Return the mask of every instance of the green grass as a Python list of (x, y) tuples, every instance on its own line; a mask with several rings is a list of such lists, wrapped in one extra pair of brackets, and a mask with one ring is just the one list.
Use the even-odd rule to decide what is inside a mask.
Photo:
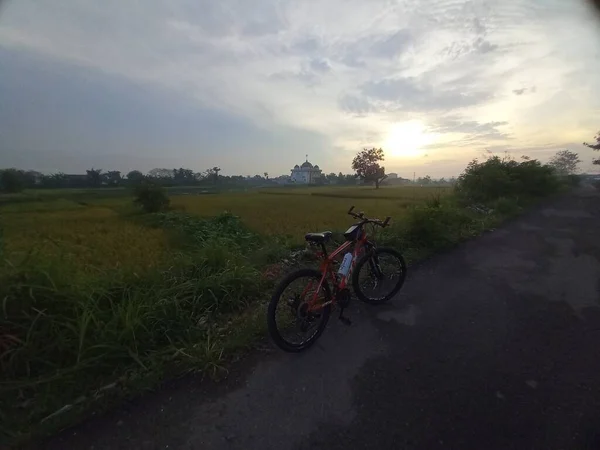
[[(272, 282), (262, 276), (261, 269), (268, 262), (282, 256), (281, 250), (268, 241), (246, 229), (238, 219), (228, 214), (205, 221), (178, 213), (152, 215), (148, 225), (169, 231), (173, 240), (173, 253), (158, 267), (147, 270), (141, 274), (114, 269), (80, 270), (70, 265), (68, 261), (41, 257), (23, 261), (18, 266), (5, 263), (0, 272), (0, 298), (4, 298), (0, 318), (0, 337), (2, 380), (0, 391), (0, 409), (3, 413), (1, 429), (5, 436), (20, 437), (30, 432), (49, 414), (106, 384), (134, 373), (157, 379), (168, 370), (187, 370), (191, 368), (214, 373), (220, 367), (224, 349), (234, 350), (240, 337), (232, 336), (226, 325), (230, 315), (246, 310), (270, 289)], [(17, 407), (26, 400), (28, 408)], [(64, 418), (60, 416), (54, 424), (60, 424)]]

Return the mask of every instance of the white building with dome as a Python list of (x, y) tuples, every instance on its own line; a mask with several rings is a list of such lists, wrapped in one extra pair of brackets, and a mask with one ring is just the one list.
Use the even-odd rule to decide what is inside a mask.
[(307, 159), (301, 166), (295, 165), (291, 172), (290, 182), (297, 184), (312, 184), (316, 183), (320, 180), (322, 176), (322, 172), (318, 165), (312, 165)]

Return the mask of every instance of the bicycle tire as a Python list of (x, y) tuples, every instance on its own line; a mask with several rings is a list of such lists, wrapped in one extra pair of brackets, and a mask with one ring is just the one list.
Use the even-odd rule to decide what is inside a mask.
[[(281, 297), (287, 287), (294, 281), (300, 278), (312, 278), (319, 282), (322, 277), (322, 273), (317, 270), (307, 268), (295, 271), (286, 276), (278, 285), (270, 301), (267, 312), (267, 325), (270, 336), (274, 343), (281, 349), (287, 352), (296, 353), (306, 350), (316, 342), (323, 332), (328, 322), (331, 310), (331, 304), (323, 307), (322, 312), (323, 316), (315, 334), (308, 340), (298, 345), (291, 344), (282, 337), (277, 325), (276, 317), (277, 307)], [(322, 286), (324, 290), (326, 301), (330, 301), (332, 299), (330, 287), (325, 279)]]
[[(352, 276), (353, 288), (357, 297), (363, 302), (371, 304), (381, 304), (385, 303), (395, 296), (399, 292), (403, 285), (405, 280), (407, 269), (406, 263), (401, 253), (395, 249), (383, 247), (378, 247), (364, 255), (357, 263)], [(383, 297), (375, 299), (368, 296), (361, 289), (359, 277), (360, 272), (364, 265), (372, 258), (374, 253), (377, 255), (384, 254), (391, 255), (398, 260), (401, 268), (401, 275), (393, 289)]]

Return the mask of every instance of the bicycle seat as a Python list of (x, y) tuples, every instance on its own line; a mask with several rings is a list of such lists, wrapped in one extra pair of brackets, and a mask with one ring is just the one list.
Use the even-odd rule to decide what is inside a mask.
[(307, 233), (305, 236), (305, 240), (310, 242), (319, 243), (324, 243), (328, 241), (332, 235), (332, 231), (324, 231), (326, 232), (311, 233)]

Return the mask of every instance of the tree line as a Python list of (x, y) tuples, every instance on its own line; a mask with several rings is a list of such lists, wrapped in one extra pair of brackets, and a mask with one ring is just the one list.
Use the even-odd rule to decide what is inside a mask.
[[(244, 185), (248, 186), (271, 185), (286, 181), (290, 177), (282, 176), (271, 180), (268, 173), (246, 177), (238, 175), (224, 176), (220, 174), (221, 169), (216, 166), (199, 173), (187, 168), (172, 169), (156, 168), (145, 174), (138, 170), (133, 170), (124, 175), (118, 170), (87, 169), (85, 174), (68, 175), (60, 172), (48, 175), (32, 170), (24, 170), (12, 168), (0, 169), (0, 192), (18, 192), (27, 188), (88, 188), (134, 186), (146, 181), (165, 187), (174, 186), (231, 185)], [(408, 179), (389, 180), (384, 168), (380, 163), (386, 159), (382, 148), (365, 148), (358, 152), (352, 162), (354, 174), (330, 173), (318, 179), (317, 184), (354, 185), (358, 180), (365, 184), (373, 184), (377, 189), (381, 184), (412, 183)], [(549, 161), (549, 166), (554, 168), (559, 175), (570, 175), (575, 173), (580, 160), (577, 154), (568, 150), (561, 150)], [(454, 177), (447, 180), (443, 178), (436, 180), (427, 175), (412, 181), (418, 185), (452, 185), (457, 181)], [(600, 151), (600, 131), (594, 138), (595, 142), (582, 144), (596, 151)], [(600, 158), (593, 160), (593, 164), (600, 165)]]
[[(155, 168), (145, 173), (138, 170), (132, 170), (125, 174), (117, 170), (87, 169), (85, 174), (66, 174), (61, 172), (52, 174), (44, 174), (37, 171), (12, 168), (0, 169), (0, 191), (12, 193), (19, 192), (25, 189), (90, 188), (131, 187), (147, 182), (165, 187), (180, 186), (204, 186), (211, 187), (218, 186), (222, 187), (241, 186), (267, 186), (285, 182), (289, 177), (285, 176), (270, 178), (268, 172), (247, 177), (239, 175), (225, 176), (220, 174), (222, 168), (214, 167), (201, 172), (186, 168), (171, 169), (161, 168)], [(356, 175), (340, 174), (332, 174), (322, 177), (320, 183), (325, 184), (356, 184)]]

